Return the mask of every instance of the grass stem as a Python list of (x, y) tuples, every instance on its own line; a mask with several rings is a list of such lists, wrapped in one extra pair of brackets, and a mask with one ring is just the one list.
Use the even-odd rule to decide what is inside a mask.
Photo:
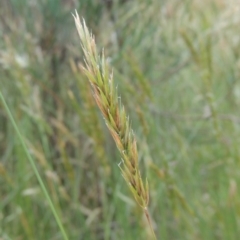
[(58, 225), (62, 234), (64, 240), (68, 240), (68, 238), (61, 221), (59, 217), (52, 201), (45, 186), (37, 168), (37, 167), (32, 157), (31, 156), (18, 127), (8, 106), (3, 95), (2, 94), (0, 90), (0, 97), (12, 124), (16, 132), (24, 150), (30, 163), (35, 174), (43, 192), (45, 196), (53, 214)]

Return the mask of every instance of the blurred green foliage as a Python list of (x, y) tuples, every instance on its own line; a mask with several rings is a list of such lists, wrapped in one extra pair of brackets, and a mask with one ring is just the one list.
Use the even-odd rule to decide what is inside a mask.
[[(240, 38), (239, 34), (240, 10), (238, 0), (186, 0), (182, 1), (174, 0), (40, 0), (0, 0), (0, 88), (27, 144), (63, 223), (69, 239), (151, 239), (146, 220), (132, 198), (117, 165), (120, 161), (120, 157), (93, 100), (89, 84), (80, 67), (84, 62), (79, 41), (71, 13), (76, 8), (96, 37), (97, 45), (104, 49), (114, 73), (115, 84), (130, 117), (137, 138), (140, 155), (140, 165), (150, 185), (150, 212), (158, 239), (195, 240), (237, 240), (240, 233), (240, 196), (239, 191), (240, 177), (239, 173), (240, 161), (240, 117), (239, 113), (240, 101)], [(24, 152), (3, 107), (0, 102), (0, 238), (5, 240), (62, 239), (61, 234)]]

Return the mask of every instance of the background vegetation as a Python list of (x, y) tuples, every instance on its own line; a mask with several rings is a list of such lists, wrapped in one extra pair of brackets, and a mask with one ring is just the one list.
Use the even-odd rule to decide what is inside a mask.
[[(105, 54), (114, 70), (114, 77), (122, 102), (130, 116), (132, 126), (138, 141), (141, 170), (148, 179), (150, 190), (150, 212), (158, 239), (168, 240), (224, 240), (239, 239), (240, 231), (240, 170), (240, 118), (239, 114), (240, 100), (240, 8), (237, 0), (144, 0), (50, 0), (33, 1), (23, 0), (0, 0), (0, 88), (27, 144), (29, 151), (34, 159), (70, 239), (150, 239), (147, 223), (141, 211), (132, 198), (118, 167), (121, 158), (93, 100), (88, 82), (79, 66), (84, 63), (78, 36), (71, 13), (76, 8), (96, 37), (97, 45), (105, 48)], [(63, 239), (60, 231), (1, 101), (0, 104), (0, 240)]]

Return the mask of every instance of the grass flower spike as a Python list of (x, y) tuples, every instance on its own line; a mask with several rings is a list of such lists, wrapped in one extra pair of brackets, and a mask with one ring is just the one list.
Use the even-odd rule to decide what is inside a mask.
[(123, 176), (130, 188), (137, 202), (146, 211), (149, 199), (148, 194), (148, 185), (143, 184), (138, 166), (138, 154), (136, 140), (134, 136), (133, 131), (130, 126), (129, 118), (126, 114), (125, 110), (120, 101), (115, 89), (113, 82), (113, 76), (110, 72), (103, 53), (101, 57), (97, 54), (97, 50), (94, 38), (89, 32), (84, 21), (81, 22), (77, 13), (74, 16), (75, 22), (80, 38), (85, 57), (86, 67), (84, 71), (88, 78), (92, 87), (93, 95), (98, 106), (101, 111), (107, 126), (113, 138), (122, 157), (122, 161), (119, 165)]

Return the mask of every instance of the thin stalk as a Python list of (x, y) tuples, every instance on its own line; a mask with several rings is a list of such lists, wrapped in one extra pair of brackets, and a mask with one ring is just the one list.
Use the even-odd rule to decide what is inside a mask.
[(59, 227), (63, 237), (66, 240), (68, 240), (68, 238), (63, 226), (58, 215), (53, 203), (44, 184), (33, 159), (30, 154), (22, 136), (10, 110), (6, 102), (4, 97), (0, 90), (0, 98), (2, 101), (7, 113), (14, 128), (16, 132), (24, 150), (30, 163), (35, 174), (43, 192), (47, 200), (52, 212)]
[(152, 235), (154, 240), (157, 240), (154, 229), (153, 228), (152, 222), (150, 216), (150, 215), (147, 208), (144, 210), (144, 213), (146, 217), (151, 230)]

